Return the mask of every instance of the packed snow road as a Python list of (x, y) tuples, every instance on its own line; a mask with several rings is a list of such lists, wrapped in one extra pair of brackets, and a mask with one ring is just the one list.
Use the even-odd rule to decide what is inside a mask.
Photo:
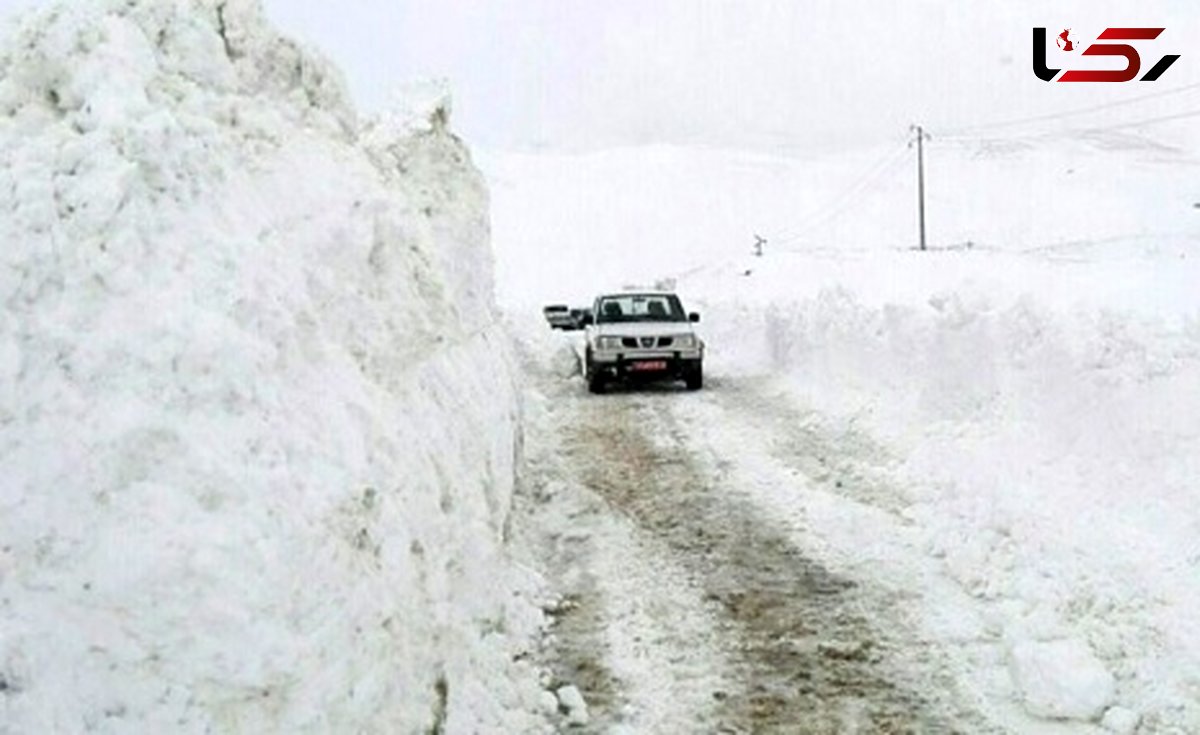
[[(819, 501), (801, 498), (807, 487), (829, 486), (842, 502), (902, 524), (902, 513), (887, 487), (871, 482), (869, 465), (879, 459), (870, 443), (849, 433), (829, 437), (805, 417), (788, 415), (771, 396), (768, 383), (719, 377), (702, 393), (657, 386), (591, 397), (562, 362), (551, 367), (526, 354), (531, 381), (527, 442), (530, 470), (518, 509), (531, 549), (546, 549), (539, 565), (564, 597), (557, 607), (548, 660), (557, 686), (578, 686), (588, 705), (586, 729), (596, 732), (915, 732), (986, 731), (940, 662), (906, 622), (905, 594), (831, 569), (820, 559), (819, 539), (805, 513)], [(795, 496), (787, 512), (774, 504), (770, 496), (784, 489)], [(582, 725), (586, 717), (563, 707), (564, 721)]]

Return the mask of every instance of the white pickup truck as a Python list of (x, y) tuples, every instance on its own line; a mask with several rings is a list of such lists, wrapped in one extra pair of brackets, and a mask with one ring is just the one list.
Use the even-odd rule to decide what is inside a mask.
[(683, 380), (690, 391), (702, 389), (704, 344), (696, 334), (693, 325), (699, 321), (699, 314), (686, 312), (677, 296), (669, 292), (631, 292), (598, 296), (586, 321), (585, 376), (590, 392), (602, 393), (608, 383), (641, 380)]

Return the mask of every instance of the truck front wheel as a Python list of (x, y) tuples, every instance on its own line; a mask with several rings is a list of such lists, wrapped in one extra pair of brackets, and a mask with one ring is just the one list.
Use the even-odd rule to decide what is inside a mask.
[(603, 377), (596, 369), (591, 358), (590, 348), (585, 359), (585, 379), (590, 393), (597, 394), (603, 393), (605, 387)]

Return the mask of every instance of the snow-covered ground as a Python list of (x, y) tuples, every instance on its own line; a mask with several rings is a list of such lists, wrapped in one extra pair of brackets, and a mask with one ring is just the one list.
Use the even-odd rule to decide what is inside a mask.
[(60, 3), (24, 19), (0, 53), (0, 472), (0, 732), (525, 732), (539, 727), (537, 673), (521, 660), (541, 625), (533, 579), (509, 561), (504, 543), (519, 447), (519, 409), (508, 340), (494, 319), (486, 190), (463, 145), (447, 132), (444, 100), (417, 98), (405, 113), (358, 121), (335, 69), (316, 54), (274, 34), (251, 0), (101, 0)]
[[(916, 620), (991, 722), (1013, 731), (1086, 729), (1099, 723), (1121, 732), (1139, 720), (1142, 732), (1188, 732), (1200, 726), (1200, 491), (1200, 235), (1191, 180), (1197, 161), (1178, 130), (1155, 137), (1117, 132), (936, 144), (929, 149), (931, 253), (915, 252), (913, 161), (901, 146), (805, 159), (665, 147), (568, 155), (493, 154), (482, 159), (492, 185), (500, 295), (512, 314), (528, 314), (547, 301), (585, 304), (601, 289), (671, 280), (704, 317), (713, 394), (753, 383), (765, 395), (758, 424), (705, 427), (711, 440), (752, 465), (756, 441), (783, 442), (769, 426), (775, 409), (799, 423), (869, 437), (881, 458), (866, 480), (858, 468), (828, 503), (802, 479), (771, 494), (773, 512), (823, 518), (805, 529), (833, 565), (885, 584), (899, 574), (913, 590)], [(851, 490), (880, 484), (896, 490), (884, 503), (901, 521), (872, 524)], [(724, 421), (719, 410), (679, 408), (684, 421)], [(770, 236), (764, 258), (750, 256), (754, 231)], [(852, 457), (854, 446), (826, 449)]]

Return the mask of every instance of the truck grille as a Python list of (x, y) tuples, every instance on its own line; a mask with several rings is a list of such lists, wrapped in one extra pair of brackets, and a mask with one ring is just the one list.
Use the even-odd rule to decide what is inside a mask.
[(663, 348), (670, 347), (673, 343), (673, 338), (667, 337), (662, 337), (658, 338), (652, 337), (643, 337), (639, 338), (629, 337), (624, 337), (622, 340), (622, 345), (627, 348), (635, 349), (639, 348), (644, 349), (651, 349), (656, 347)]

